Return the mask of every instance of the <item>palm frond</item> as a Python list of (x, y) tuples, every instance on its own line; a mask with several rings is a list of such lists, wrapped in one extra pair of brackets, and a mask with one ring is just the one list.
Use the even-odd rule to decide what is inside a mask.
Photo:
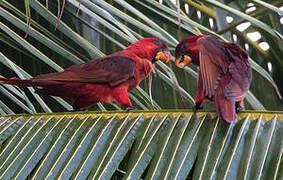
[(194, 114), (189, 111), (135, 111), (128, 113), (115, 111), (106, 113), (96, 112), (25, 115), (4, 116), (0, 117), (0, 173), (1, 179), (22, 179), (31, 178), (40, 179), (44, 177), (51, 179), (71, 178), (78, 179), (109, 179), (114, 176), (120, 179), (135, 179), (144, 178), (163, 179), (170, 178), (184, 179), (188, 178), (205, 179), (240, 179), (247, 178), (276, 179), (282, 178), (282, 123), (283, 114), (279, 112), (257, 111), (244, 111), (238, 114), (238, 122), (230, 124), (216, 117), (214, 112), (201, 112)]

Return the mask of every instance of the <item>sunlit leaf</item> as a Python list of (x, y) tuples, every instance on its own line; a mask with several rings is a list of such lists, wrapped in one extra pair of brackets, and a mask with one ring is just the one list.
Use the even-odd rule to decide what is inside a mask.
[(282, 174), (279, 170), (282, 156), (282, 126), (283, 113), (279, 112), (244, 111), (238, 114), (238, 121), (230, 124), (216, 117), (214, 112), (199, 112), (195, 114), (189, 111), (170, 111), (135, 111), (130, 113), (118, 112), (103, 113), (99, 112), (51, 114), (0, 116), (0, 143), (1, 147), (0, 156), (0, 178), (5, 179), (22, 179), (31, 178), (40, 179), (44, 178), (51, 179), (71, 178), (78, 179), (94, 178), (99, 179), (109, 179), (113, 178), (128, 179), (150, 178), (154, 179), (175, 178), (181, 179), (194, 178), (198, 179), (209, 177), (213, 179), (223, 178), (236, 179), (241, 178), (262, 177), (266, 179), (278, 179)]

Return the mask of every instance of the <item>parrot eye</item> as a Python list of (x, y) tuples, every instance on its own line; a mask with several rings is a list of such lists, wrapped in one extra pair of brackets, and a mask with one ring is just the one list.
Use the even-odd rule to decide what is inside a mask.
[(159, 41), (156, 40), (152, 42), (154, 43), (154, 44), (160, 47), (162, 47), (162, 43)]
[(185, 50), (186, 50), (189, 45), (189, 43), (187, 42), (183, 44), (182, 49)]
[(184, 60), (184, 55), (182, 55), (180, 61), (181, 64)]
[(161, 41), (155, 40), (152, 42), (160, 48), (163, 49), (167, 49), (167, 46)]

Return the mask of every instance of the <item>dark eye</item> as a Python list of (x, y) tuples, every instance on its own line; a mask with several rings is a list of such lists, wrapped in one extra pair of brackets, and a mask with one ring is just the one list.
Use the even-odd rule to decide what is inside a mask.
[(182, 55), (181, 58), (180, 63), (184, 61), (184, 55)]
[(187, 49), (187, 48), (189, 45), (189, 43), (187, 42), (183, 44), (182, 49)]
[(163, 47), (163, 45), (160, 41), (156, 40), (152, 42), (154, 43), (154, 44), (160, 47)]

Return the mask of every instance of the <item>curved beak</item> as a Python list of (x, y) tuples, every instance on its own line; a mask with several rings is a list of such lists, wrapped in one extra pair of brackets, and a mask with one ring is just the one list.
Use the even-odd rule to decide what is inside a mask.
[(156, 54), (155, 59), (158, 60), (168, 63), (170, 61), (171, 57), (171, 55), (169, 51), (160, 51)]
[(192, 60), (190, 56), (185, 55), (183, 56), (182, 56), (179, 58), (175, 60), (175, 65), (180, 68), (184, 68), (184, 67), (189, 65), (190, 64)]

